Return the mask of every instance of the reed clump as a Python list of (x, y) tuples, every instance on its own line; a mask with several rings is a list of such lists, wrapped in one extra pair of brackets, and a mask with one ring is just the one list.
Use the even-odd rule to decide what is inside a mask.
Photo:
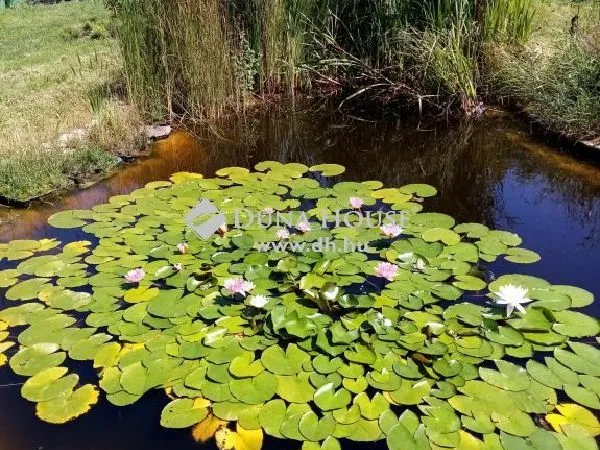
[(116, 15), (129, 92), (143, 111), (153, 116), (184, 115), (195, 118), (217, 115), (229, 110), (243, 110), (252, 100), (253, 96), (315, 88), (340, 95), (347, 100), (400, 98), (427, 103), (443, 109), (458, 107), (468, 112), (477, 107), (485, 41), (525, 42), (532, 30), (533, 6), (530, 0), (373, 0), (368, 2), (357, 0), (188, 0), (169, 2), (157, 0), (111, 0), (110, 4)]

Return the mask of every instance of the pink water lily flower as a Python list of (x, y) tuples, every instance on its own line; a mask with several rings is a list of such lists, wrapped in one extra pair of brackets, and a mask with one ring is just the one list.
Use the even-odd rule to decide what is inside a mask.
[(399, 237), (397, 236), (401, 235), (404, 230), (403, 228), (398, 225), (389, 223), (387, 223), (380, 227), (380, 230), (384, 236), (392, 238)]
[(356, 209), (360, 209), (364, 205), (364, 201), (359, 197), (354, 197), (354, 196), (349, 198), (349, 202), (352, 207)]
[(277, 231), (277, 236), (280, 240), (287, 239), (290, 237), (290, 234), (288, 230), (286, 229), (281, 229)]
[(380, 262), (375, 269), (377, 277), (385, 278), (389, 281), (393, 281), (393, 278), (397, 275), (399, 270), (399, 266), (388, 262)]
[(295, 228), (302, 233), (305, 233), (311, 230), (311, 226), (310, 226), (309, 222), (305, 221), (301, 221), (296, 224)]
[(178, 243), (176, 246), (179, 253), (183, 255), (187, 254), (189, 250), (189, 245), (186, 243)]
[(143, 268), (137, 268), (135, 269), (129, 270), (125, 276), (125, 280), (130, 283), (139, 283), (145, 276), (145, 272)]
[(254, 283), (245, 280), (241, 278), (231, 278), (224, 281), (224, 286), (227, 290), (233, 294), (240, 294), (245, 297), (249, 291), (250, 291), (255, 287)]

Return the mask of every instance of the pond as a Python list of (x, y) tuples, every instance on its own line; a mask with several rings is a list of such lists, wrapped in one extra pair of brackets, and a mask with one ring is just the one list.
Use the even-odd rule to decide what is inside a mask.
[[(210, 177), (221, 167), (238, 166), (251, 168), (260, 161), (298, 162), (310, 166), (323, 163), (338, 163), (347, 169), (340, 179), (352, 181), (380, 180), (387, 187), (418, 183), (430, 184), (438, 188), (438, 196), (426, 199), (425, 210), (451, 214), (458, 222), (479, 222), (491, 228), (510, 231), (521, 235), (525, 247), (540, 254), (542, 261), (517, 267), (500, 259), (488, 267), (494, 277), (514, 272), (541, 277), (555, 284), (575, 285), (600, 295), (597, 271), (600, 264), (600, 168), (596, 163), (574, 159), (532, 139), (523, 128), (502, 114), (464, 125), (426, 124), (401, 120), (374, 121), (326, 112), (291, 112), (282, 110), (241, 119), (215, 133), (197, 132), (194, 136), (180, 132), (157, 144), (149, 157), (130, 164), (109, 178), (88, 188), (19, 212), (3, 211), (0, 240), (56, 238), (65, 242), (90, 238), (82, 230), (58, 230), (47, 225), (46, 220), (53, 213), (68, 209), (86, 209), (105, 202), (114, 195), (126, 194), (153, 181), (167, 180), (172, 173), (183, 171), (198, 172)], [(157, 419), (167, 400), (161, 391), (152, 391), (132, 406), (117, 408), (102, 400), (87, 414), (68, 424), (60, 426), (50, 425), (36, 419), (33, 405), (20, 398), (20, 380), (5, 366), (0, 374), (0, 444), (12, 450), (73, 450), (82, 448), (125, 450), (175, 448), (180, 450), (198, 448), (188, 431), (163, 429)], [(93, 380), (95, 373), (83, 363), (79, 372), (83, 382)], [(598, 318), (600, 312), (597, 302), (581, 311)], [(385, 448), (384, 442), (371, 448)], [(13, 305), (3, 300), (2, 307)]]

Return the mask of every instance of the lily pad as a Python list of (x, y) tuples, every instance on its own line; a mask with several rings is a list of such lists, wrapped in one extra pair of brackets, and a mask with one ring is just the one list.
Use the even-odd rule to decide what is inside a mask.
[(161, 414), (161, 425), (167, 428), (188, 428), (195, 424), (200, 422), (208, 416), (208, 409), (200, 403), (192, 399), (176, 399), (166, 405)]

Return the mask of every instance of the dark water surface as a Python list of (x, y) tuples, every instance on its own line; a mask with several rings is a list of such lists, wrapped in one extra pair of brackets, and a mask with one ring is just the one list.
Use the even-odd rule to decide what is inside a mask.
[[(530, 138), (522, 128), (504, 116), (465, 125), (419, 125), (415, 122), (393, 121), (369, 122), (336, 115), (316, 113), (287, 113), (282, 111), (242, 120), (215, 134), (200, 132), (195, 140), (185, 133), (176, 133), (169, 140), (159, 143), (151, 156), (128, 166), (110, 178), (87, 189), (54, 200), (53, 204), (38, 204), (25, 211), (0, 211), (0, 242), (25, 238), (57, 237), (63, 241), (86, 238), (85, 232), (55, 230), (46, 225), (46, 217), (60, 209), (85, 209), (106, 201), (113, 195), (127, 193), (151, 181), (164, 180), (176, 171), (197, 171), (211, 178), (219, 168), (236, 165), (250, 167), (261, 161), (301, 162), (309, 165), (326, 162), (343, 164), (347, 169), (342, 178), (353, 181), (380, 180), (388, 187), (412, 183), (428, 183), (438, 187), (439, 195), (425, 202), (425, 210), (448, 213), (460, 221), (474, 221), (520, 234), (526, 247), (542, 254), (542, 261), (532, 265), (517, 265), (499, 262), (492, 266), (493, 273), (523, 273), (542, 277), (556, 284), (573, 284), (589, 290), (600, 298), (600, 165), (571, 158)], [(0, 387), (0, 450), (130, 450), (195, 449), (201, 446), (193, 442), (189, 432), (162, 429), (159, 424), (160, 411), (168, 400), (161, 391), (152, 392), (132, 407), (115, 408), (102, 401), (87, 414), (70, 424), (55, 427), (39, 421), (34, 414), (34, 405), (21, 398), (19, 385)], [(20, 383), (5, 366), (0, 371), (0, 385)], [(594, 304), (586, 312), (600, 318), (600, 308)], [(274, 449), (293, 448), (284, 443), (268, 447)]]

